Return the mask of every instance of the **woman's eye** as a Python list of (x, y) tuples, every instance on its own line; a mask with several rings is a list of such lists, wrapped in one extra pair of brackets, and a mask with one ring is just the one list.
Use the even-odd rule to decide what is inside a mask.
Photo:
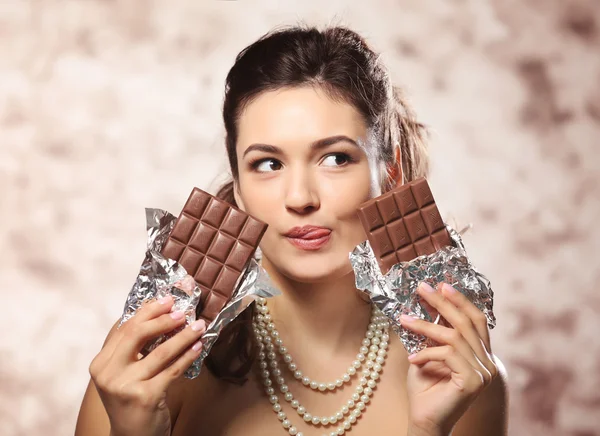
[(276, 171), (280, 169), (281, 168), (281, 164), (277, 161), (273, 159), (265, 159), (255, 163), (253, 166), (256, 171), (261, 172), (267, 172)]
[(342, 153), (337, 153), (339, 154), (333, 154), (326, 157), (323, 162), (325, 166), (342, 166), (350, 162), (351, 162), (351, 157), (347, 155)]

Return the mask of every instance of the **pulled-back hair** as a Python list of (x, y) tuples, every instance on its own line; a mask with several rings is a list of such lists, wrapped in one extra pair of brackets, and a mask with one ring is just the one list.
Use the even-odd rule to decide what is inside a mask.
[[(398, 89), (392, 85), (388, 72), (380, 62), (379, 57), (357, 33), (344, 27), (331, 27), (321, 30), (311, 27), (293, 27), (268, 33), (241, 51), (226, 78), (223, 118), (226, 131), (226, 147), (233, 179), (222, 186), (217, 192), (217, 196), (235, 205), (233, 180), (238, 180), (239, 174), (236, 147), (237, 143), (239, 118), (244, 108), (263, 92), (302, 86), (313, 86), (325, 91), (330, 98), (350, 104), (358, 110), (375, 135), (378, 158), (387, 171), (381, 189), (386, 192), (397, 184), (426, 176), (428, 169), (428, 158), (425, 140), (425, 129), (416, 120)], [(224, 330), (206, 361), (207, 368), (218, 378), (234, 382), (243, 382), (252, 366), (256, 352), (251, 325), (254, 308), (254, 303)]]

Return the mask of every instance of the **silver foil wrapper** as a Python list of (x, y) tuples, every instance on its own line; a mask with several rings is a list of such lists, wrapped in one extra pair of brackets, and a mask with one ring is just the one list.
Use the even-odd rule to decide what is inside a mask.
[(496, 321), (493, 311), (493, 293), (489, 280), (472, 265), (468, 257), (460, 235), (450, 227), (446, 225), (455, 246), (442, 248), (432, 255), (421, 256), (409, 262), (402, 262), (393, 266), (385, 275), (381, 272), (377, 259), (368, 241), (361, 243), (350, 254), (350, 259), (355, 275), (357, 289), (367, 295), (373, 303), (390, 319), (392, 328), (398, 335), (409, 354), (415, 353), (427, 347), (436, 344), (427, 338), (403, 328), (400, 322), (400, 315), (406, 314), (432, 322), (447, 322), (437, 315), (432, 315), (432, 310), (421, 298), (417, 292), (418, 285), (424, 281), (434, 287), (443, 282), (451, 285), (465, 296), (485, 314), (490, 329), (495, 327)]
[[(146, 208), (147, 236), (147, 250), (138, 275), (127, 297), (119, 327), (133, 316), (146, 303), (169, 295), (173, 297), (174, 303), (172, 311), (184, 311), (186, 320), (185, 324), (167, 335), (163, 335), (148, 343), (141, 352), (146, 355), (162, 343), (196, 320), (196, 308), (199, 302), (201, 292), (195, 281), (179, 263), (162, 256), (161, 251), (176, 221), (176, 217), (164, 210)], [(200, 339), (203, 344), (201, 354), (184, 374), (186, 378), (192, 379), (198, 376), (204, 361), (222, 330), (242, 312), (258, 297), (269, 298), (280, 293), (272, 284), (266, 271), (252, 258), (238, 281), (232, 297), (215, 319), (209, 324)]]

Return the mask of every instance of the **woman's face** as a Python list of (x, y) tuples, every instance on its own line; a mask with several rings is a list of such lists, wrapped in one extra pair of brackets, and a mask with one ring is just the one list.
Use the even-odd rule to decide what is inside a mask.
[(265, 92), (250, 103), (241, 114), (238, 125), (237, 149), (239, 180), (236, 192), (236, 201), (244, 211), (269, 224), (260, 246), (266, 261), (290, 279), (301, 282), (318, 282), (345, 275), (351, 271), (348, 254), (366, 238), (356, 212), (358, 206), (371, 197), (371, 172), (366, 153), (357, 144), (366, 141), (367, 126), (359, 112), (349, 104), (332, 100), (321, 90), (311, 87), (300, 87)]

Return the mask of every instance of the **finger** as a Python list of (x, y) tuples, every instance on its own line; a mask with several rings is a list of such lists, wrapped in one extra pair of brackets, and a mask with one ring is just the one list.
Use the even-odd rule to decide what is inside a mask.
[[(423, 282), (419, 288), (419, 292), (427, 299), (432, 298), (432, 304), (441, 314), (448, 323), (462, 335), (476, 355), (481, 364), (483, 364), (492, 375), (495, 371), (495, 367), (492, 361), (484, 343), (470, 316), (463, 311), (469, 308), (464, 302), (466, 302), (479, 313), (481, 313), (466, 297), (447, 284), (440, 286), (443, 292), (438, 292), (427, 284)], [(464, 299), (463, 306), (459, 307), (443, 295), (451, 292), (458, 299), (456, 294), (460, 294)], [(450, 291), (446, 288), (452, 289)]]
[(486, 385), (490, 383), (492, 379), (492, 374), (487, 368), (479, 359), (477, 355), (459, 331), (455, 329), (438, 325), (412, 317), (401, 315), (401, 325), (406, 328), (414, 332), (425, 336), (440, 344), (451, 346), (458, 351), (469, 364), (483, 375)]
[(488, 323), (485, 314), (478, 308), (463, 294), (448, 284), (444, 284), (442, 287), (442, 293), (448, 300), (462, 311), (465, 315), (469, 317), (475, 328), (479, 336), (483, 341), (488, 352), (491, 353), (491, 348)]
[(143, 359), (136, 363), (136, 371), (142, 379), (150, 379), (157, 375), (173, 362), (177, 357), (183, 353), (195, 343), (196, 343), (207, 327), (205, 321), (201, 319), (188, 326), (161, 344), (153, 350)]
[(430, 347), (408, 357), (411, 364), (419, 365), (423, 365), (431, 361), (443, 362), (452, 372), (452, 380), (461, 391), (474, 392), (481, 390), (484, 386), (484, 380), (482, 374), (470, 365), (458, 351), (451, 346), (447, 345), (443, 346)]
[(160, 372), (148, 382), (157, 385), (157, 389), (164, 390), (169, 386), (172, 381), (182, 376), (185, 372), (200, 355), (203, 345), (201, 341), (196, 341), (192, 347), (190, 347), (178, 358), (169, 366)]

